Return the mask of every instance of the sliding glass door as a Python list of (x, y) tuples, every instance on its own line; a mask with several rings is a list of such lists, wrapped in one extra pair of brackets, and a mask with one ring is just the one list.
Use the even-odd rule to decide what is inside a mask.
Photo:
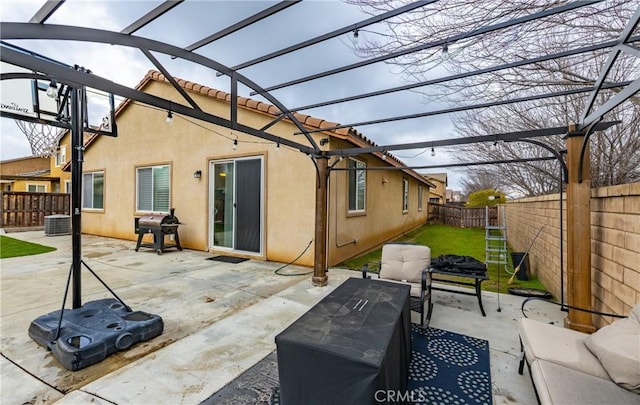
[(232, 160), (211, 162), (210, 173), (210, 234), (213, 247), (221, 247), (245, 252), (260, 253), (262, 245), (262, 164), (262, 158), (244, 158)]

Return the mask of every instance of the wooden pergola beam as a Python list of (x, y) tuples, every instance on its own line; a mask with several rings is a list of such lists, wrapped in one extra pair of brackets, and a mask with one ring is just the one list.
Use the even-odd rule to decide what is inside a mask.
[(314, 162), (317, 170), (317, 178), (315, 208), (315, 227), (314, 260), (314, 272), (311, 283), (315, 286), (326, 286), (328, 282), (327, 270), (327, 226), (328, 194), (327, 190), (329, 169), (327, 156), (321, 156), (316, 158)]
[[(590, 202), (591, 194), (590, 171), (590, 163), (588, 147), (584, 154), (582, 169), (580, 165), (581, 150), (586, 135), (585, 132), (575, 132), (575, 126), (570, 126), (566, 140), (568, 174), (567, 193), (567, 302), (570, 307), (582, 308), (588, 310), (592, 309), (591, 276), (591, 237)], [(592, 313), (570, 309), (565, 320), (565, 327), (582, 332), (591, 333), (595, 331), (592, 321)], [(580, 182), (580, 173), (583, 169), (582, 180)]]

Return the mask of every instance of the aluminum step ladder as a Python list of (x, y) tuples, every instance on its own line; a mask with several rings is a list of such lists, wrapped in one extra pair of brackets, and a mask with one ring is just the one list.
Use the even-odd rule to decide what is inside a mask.
[(504, 208), (499, 206), (497, 208), (497, 216), (493, 224), (492, 223), (490, 215), (490, 207), (485, 207), (485, 230), (486, 234), (485, 261), (486, 265), (494, 264), (498, 266), (504, 266), (504, 270), (507, 271), (508, 261), (507, 238), (507, 232), (505, 212)]

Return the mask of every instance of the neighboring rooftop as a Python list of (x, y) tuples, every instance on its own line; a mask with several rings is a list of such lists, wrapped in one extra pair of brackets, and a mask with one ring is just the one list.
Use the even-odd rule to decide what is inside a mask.
[(50, 169), (50, 158), (27, 156), (0, 161), (0, 173), (3, 175), (31, 175), (35, 173), (42, 173)]

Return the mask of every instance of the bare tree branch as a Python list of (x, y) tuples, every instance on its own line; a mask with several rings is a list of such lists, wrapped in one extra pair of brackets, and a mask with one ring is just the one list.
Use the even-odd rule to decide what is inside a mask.
[[(624, 0), (609, 0), (489, 33), (447, 44), (449, 58), (441, 59), (442, 49), (429, 49), (386, 61), (395, 66), (407, 81), (423, 81), (452, 74), (468, 72), (595, 44), (616, 39), (637, 7), (637, 3)], [(567, 4), (568, 0), (485, 0), (450, 0), (437, 2), (377, 25), (362, 35), (354, 51), (362, 57), (370, 58), (425, 43), (446, 39), (465, 32)], [(609, 50), (597, 51), (539, 62), (415, 89), (422, 95), (425, 104), (443, 100), (455, 106), (536, 95), (594, 85)], [(455, 129), (462, 136), (473, 136), (517, 130), (537, 129), (577, 122), (586, 103), (587, 94), (576, 94), (558, 98), (524, 102), (459, 113), (452, 117)], [(640, 95), (636, 95), (608, 114), (607, 120), (620, 120), (622, 124), (590, 137), (592, 186), (612, 185), (640, 180)], [(524, 195), (536, 195), (558, 191), (559, 164), (553, 160), (527, 164), (474, 168), (463, 183), (467, 192), (490, 187), (502, 186)], [(456, 149), (456, 157), (460, 162), (548, 156), (550, 152), (530, 144), (512, 143), (492, 145), (482, 144), (468, 145)], [(629, 81), (640, 77), (640, 58), (626, 56), (619, 58), (605, 82)], [(344, 0), (373, 15), (396, 7), (409, 1)], [(564, 149), (564, 141), (557, 137), (544, 140), (556, 150)], [(600, 93), (596, 105), (602, 104), (619, 89)]]

